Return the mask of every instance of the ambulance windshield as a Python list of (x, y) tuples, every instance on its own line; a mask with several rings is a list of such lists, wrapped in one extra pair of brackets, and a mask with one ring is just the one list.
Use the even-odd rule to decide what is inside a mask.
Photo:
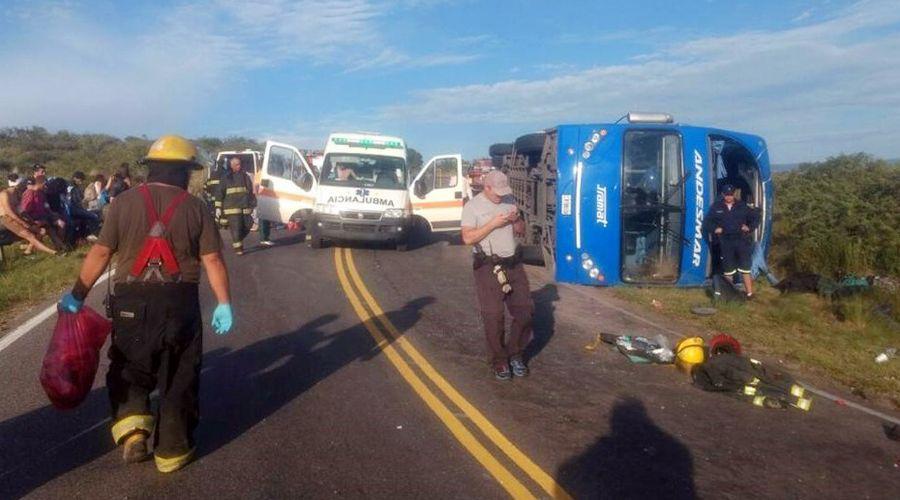
[(361, 187), (383, 189), (407, 189), (407, 168), (405, 160), (401, 158), (366, 154), (334, 153), (325, 155), (322, 168), (321, 179), (321, 185), (353, 187)]

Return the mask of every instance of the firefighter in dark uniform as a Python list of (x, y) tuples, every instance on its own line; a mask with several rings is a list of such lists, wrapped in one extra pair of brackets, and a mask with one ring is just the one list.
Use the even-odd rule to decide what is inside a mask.
[[(521, 254), (514, 237), (514, 230), (520, 231), (525, 230), (517, 209), (510, 199), (512, 194), (506, 175), (499, 171), (493, 171), (484, 177), (484, 190), (465, 205), (462, 215), (462, 238), (465, 244), (474, 246), (474, 279), (494, 376), (500, 380), (509, 380), (512, 376), (523, 377), (528, 375), (528, 369), (524, 362), (523, 353), (532, 336), (532, 321), (534, 308), (530, 293), (530, 286), (521, 261)], [(513, 319), (510, 331), (505, 336), (505, 319), (504, 308), (508, 310)]]
[[(199, 381), (202, 351), (202, 325), (198, 291), (202, 265), (218, 304), (213, 314), (212, 325), (217, 334), (228, 334), (233, 324), (227, 271), (221, 253), (222, 243), (216, 225), (204, 202), (186, 191), (192, 171), (200, 168), (196, 147), (185, 139), (171, 135), (162, 137), (152, 145), (144, 161), (148, 169), (147, 183), (118, 195), (112, 204), (98, 241), (86, 256), (76, 285), (59, 303), (63, 310), (76, 313), (114, 254), (116, 259), (114, 293), (109, 299), (113, 328), (107, 384), (112, 410), (112, 434), (115, 442), (123, 447), (123, 457), (127, 463), (140, 462), (150, 457), (147, 439), (154, 438), (154, 457), (158, 470), (165, 473), (180, 469), (192, 460), (195, 447), (193, 432), (199, 421)], [(152, 414), (148, 396), (155, 390), (159, 391), (158, 414)]]
[(253, 224), (252, 217), (253, 210), (256, 206), (256, 197), (254, 193), (253, 182), (250, 176), (242, 170), (240, 157), (233, 157), (229, 163), (229, 169), (220, 176), (219, 197), (222, 201), (222, 213), (227, 221), (232, 238), (232, 247), (237, 255), (243, 255), (243, 241), (249, 233)]
[(707, 232), (713, 234), (713, 238), (718, 240), (722, 274), (729, 282), (734, 283), (735, 274), (740, 274), (744, 285), (746, 295), (748, 299), (753, 297), (753, 286), (751, 274), (753, 247), (752, 232), (758, 227), (759, 219), (757, 211), (742, 201), (735, 199), (735, 189), (732, 185), (726, 184), (721, 187), (722, 198), (712, 205), (704, 220)]
[(204, 192), (211, 205), (212, 213), (214, 213), (216, 222), (221, 222), (222, 217), (221, 215), (222, 201), (219, 195), (219, 186), (222, 173), (225, 167), (224, 160), (219, 159), (210, 171), (209, 176), (204, 186)]

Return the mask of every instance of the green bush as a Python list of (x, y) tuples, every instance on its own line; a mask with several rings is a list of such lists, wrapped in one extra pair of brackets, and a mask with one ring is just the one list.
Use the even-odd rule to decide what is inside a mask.
[[(87, 173), (94, 170), (110, 175), (120, 163), (128, 163), (133, 166), (132, 175), (145, 175), (144, 171), (137, 163), (147, 152), (153, 139), (145, 136), (119, 138), (102, 134), (76, 134), (65, 131), (51, 133), (42, 127), (0, 129), (0, 173), (4, 176), (11, 171), (27, 174), (34, 163), (44, 163), (51, 175), (69, 178), (76, 169)], [(194, 140), (200, 148), (211, 155), (223, 150), (262, 149), (262, 145), (257, 141), (241, 137), (218, 138), (202, 137)]]
[(897, 197), (900, 192), (900, 166), (862, 154), (834, 156), (823, 162), (803, 164), (795, 171), (774, 175), (776, 193), (771, 260), (784, 272), (812, 272), (836, 278), (846, 274), (900, 276), (900, 207)]

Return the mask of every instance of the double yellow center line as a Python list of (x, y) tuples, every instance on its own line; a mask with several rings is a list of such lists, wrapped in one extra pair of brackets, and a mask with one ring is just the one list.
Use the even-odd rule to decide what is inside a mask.
[[(489, 450), (489, 445), (499, 449), (515, 466), (536, 484), (550, 497), (566, 499), (571, 498), (553, 478), (546, 473), (512, 443), (478, 410), (470, 403), (445, 379), (431, 365), (388, 319), (365, 285), (355, 266), (350, 249), (336, 248), (334, 256), (338, 278), (351, 305), (378, 346), (402, 377), (459, 442), (499, 483), (514, 498), (534, 498), (539, 495), (533, 494), (514, 473)], [(483, 444), (455, 414), (441, 396), (463, 413), (490, 444)], [(439, 392), (435, 391), (424, 381), (422, 374)]]

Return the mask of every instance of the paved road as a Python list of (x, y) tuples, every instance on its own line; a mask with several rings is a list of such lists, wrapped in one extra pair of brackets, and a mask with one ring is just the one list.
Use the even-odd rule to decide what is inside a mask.
[[(186, 469), (169, 476), (158, 475), (151, 462), (125, 467), (110, 442), (102, 376), (85, 404), (63, 414), (48, 406), (36, 376), (53, 321), (48, 321), (0, 353), (0, 498), (119, 497), (283, 498), (288, 497), (461, 498), (546, 497), (721, 498), (897, 498), (900, 493), (900, 444), (885, 439), (878, 422), (817, 399), (812, 412), (762, 410), (723, 396), (699, 392), (672, 368), (632, 365), (616, 352), (583, 350), (599, 330), (656, 335), (660, 329), (627, 313), (605, 292), (553, 285), (538, 268), (529, 269), (537, 310), (537, 330), (530, 349), (533, 377), (504, 384), (490, 379), (470, 286), (470, 262), (465, 248), (441, 241), (407, 253), (371, 248), (311, 250), (290, 233), (281, 233), (281, 245), (229, 260), (235, 292), (237, 330), (226, 338), (206, 334), (198, 460)], [(212, 298), (204, 288), (204, 312), (211, 313)], [(636, 315), (660, 323), (643, 310)], [(99, 308), (100, 293), (89, 302)]]

